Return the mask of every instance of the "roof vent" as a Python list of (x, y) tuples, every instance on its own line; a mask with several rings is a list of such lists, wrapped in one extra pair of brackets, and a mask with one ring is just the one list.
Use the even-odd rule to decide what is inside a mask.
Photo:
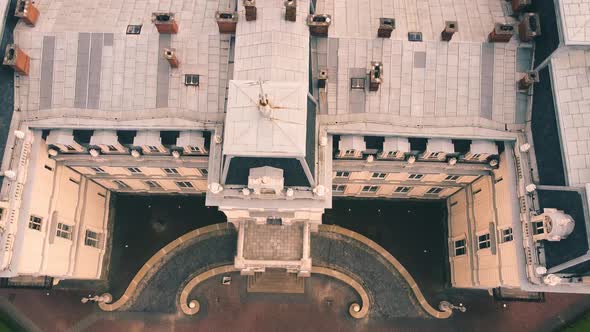
[(441, 33), (441, 40), (444, 41), (449, 41), (451, 40), (454, 33), (458, 31), (458, 23), (455, 21), (446, 21), (444, 30)]
[(518, 27), (519, 29), (519, 37), (522, 42), (531, 42), (534, 37), (541, 35), (540, 21), (538, 13), (525, 13)]
[(499, 42), (500, 43), (506, 43), (510, 41), (514, 33), (514, 26), (507, 24), (496, 23), (492, 32), (488, 36), (488, 41), (491, 43)]
[(155, 25), (157, 29), (160, 34), (176, 34), (178, 31), (178, 26), (176, 22), (174, 13), (156, 12), (152, 14), (152, 21)]
[(32, 1), (28, 0), (18, 0), (14, 16), (21, 18), (27, 25), (31, 26), (35, 26), (36, 23), (40, 14), (38, 9), (33, 5)]
[(319, 14), (317, 15), (309, 15), (307, 21), (307, 25), (309, 26), (311, 35), (318, 37), (327, 37), (328, 35), (329, 27), (331, 23), (331, 16), (326, 14)]
[(296, 20), (296, 11), (297, 5), (296, 0), (287, 0), (284, 2), (285, 8), (286, 6), (285, 19), (288, 21), (295, 22)]
[(393, 18), (380, 18), (380, 24), (378, 30), (378, 37), (381, 38), (390, 38), (393, 30), (395, 29), (395, 19)]
[(233, 11), (217, 11), (216, 14), (216, 19), (220, 33), (224, 34), (228, 34), (235, 33), (237, 25), (238, 17), (237, 13)]

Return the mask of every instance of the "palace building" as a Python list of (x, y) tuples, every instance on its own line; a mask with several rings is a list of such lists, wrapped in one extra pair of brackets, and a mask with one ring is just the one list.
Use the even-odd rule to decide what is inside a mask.
[[(235, 265), (245, 276), (277, 267), (305, 277), (311, 274), (310, 236), (322, 222), (322, 215), (339, 196), (373, 199), (446, 201), (448, 221), (446, 234), (451, 285), (458, 288), (511, 288), (534, 292), (590, 293), (590, 220), (588, 211), (590, 184), (590, 36), (590, 1), (557, 0), (532, 8), (529, 1), (442, 1), (360, 0), (154, 1), (18, 1), (16, 15), (21, 17), (4, 57), (4, 65), (14, 68), (14, 102), (12, 119), (1, 165), (0, 220), (0, 277), (49, 276), (59, 279), (103, 279), (112, 230), (111, 195), (115, 193), (206, 195), (206, 205), (217, 207), (238, 230)], [(542, 129), (536, 129), (539, 115), (547, 117), (557, 125), (553, 146)], [(558, 156), (564, 180), (548, 181), (552, 174), (546, 156)]]

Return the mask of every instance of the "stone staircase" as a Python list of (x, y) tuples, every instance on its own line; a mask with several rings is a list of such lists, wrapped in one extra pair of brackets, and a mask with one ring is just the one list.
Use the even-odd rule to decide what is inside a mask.
[(253, 275), (248, 276), (247, 291), (253, 293), (281, 293), (300, 294), (304, 293), (304, 283), (305, 279), (296, 275), (295, 273), (289, 273), (283, 270), (279, 270), (267, 269), (266, 272), (258, 272)]

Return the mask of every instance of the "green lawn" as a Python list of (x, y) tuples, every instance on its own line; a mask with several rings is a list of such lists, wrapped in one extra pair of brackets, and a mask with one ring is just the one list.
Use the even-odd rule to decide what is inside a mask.
[(579, 319), (569, 324), (564, 328), (563, 327), (562, 332), (585, 332), (590, 331), (590, 313), (587, 313)]

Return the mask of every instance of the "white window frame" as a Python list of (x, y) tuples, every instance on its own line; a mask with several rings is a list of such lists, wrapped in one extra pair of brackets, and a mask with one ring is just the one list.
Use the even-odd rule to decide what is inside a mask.
[(130, 187), (128, 184), (121, 180), (113, 180), (113, 183), (115, 183), (119, 189), (131, 189), (131, 185)]
[(56, 230), (56, 237), (71, 241), (72, 239), (72, 235), (74, 226), (64, 223), (59, 222), (57, 225)]
[[(492, 248), (491, 247), (491, 237), (489, 232), (484, 232), (486, 233), (482, 233), (475, 235), (477, 236), (478, 250), (483, 250)], [(482, 246), (483, 244), (483, 248)]]
[(356, 150), (352, 149), (347, 149), (349, 150), (346, 150), (344, 155), (347, 156), (355, 156), (355, 154)]
[(161, 152), (159, 148), (156, 146), (151, 145), (147, 145), (146, 147), (149, 152), (152, 153), (156, 153)]
[(200, 147), (196, 146), (189, 146), (189, 149), (191, 153), (198, 153), (202, 154), (203, 152), (203, 151)]
[(105, 174), (107, 173), (103, 168), (99, 167), (90, 167), (93, 172), (94, 170), (95, 174)]
[(456, 182), (462, 177), (459, 175), (447, 175), (445, 179), (443, 180), (445, 181), (452, 182)]
[(350, 172), (348, 171), (336, 171), (336, 173), (335, 177), (338, 178), (349, 178), (350, 176)]
[(384, 179), (386, 178), (388, 173), (374, 172), (373, 172), (371, 176), (371, 179)]
[(84, 244), (86, 246), (101, 249), (101, 243), (102, 233), (90, 229), (86, 229), (85, 233)]
[(162, 168), (163, 171), (166, 175), (171, 176), (175, 176), (180, 175), (180, 174), (177, 168)]
[(500, 233), (502, 241), (502, 243), (509, 242), (513, 241), (514, 237), (513, 235), (513, 231), (512, 227), (507, 227), (509, 228), (500, 229)]
[(533, 235), (538, 235), (545, 234), (544, 222), (542, 221), (533, 221), (535, 222), (531, 222), (532, 232), (533, 230)]
[(34, 230), (38, 231), (42, 231), (43, 222), (43, 218), (36, 215), (31, 215), (29, 219), (28, 228)]
[(175, 181), (176, 186), (181, 189), (194, 189), (194, 185), (189, 181)]
[(332, 191), (336, 193), (344, 193), (346, 189), (346, 185), (338, 184), (333, 184), (332, 187)]
[[(465, 237), (461, 237), (453, 240), (453, 246), (454, 256), (457, 257), (467, 255), (467, 242)], [(462, 253), (458, 253), (459, 249), (460, 251), (462, 248), (463, 252)], [(461, 240), (464, 243), (460, 244)]]
[(366, 185), (365, 187), (364, 185), (361, 191), (363, 193), (377, 193), (380, 188), (380, 186), (372, 185)]
[(143, 182), (148, 186), (149, 189), (161, 189), (163, 188), (159, 182), (154, 180), (147, 180)]
[(431, 195), (437, 195), (441, 193), (445, 188), (443, 187), (432, 187), (427, 190), (426, 194)]
[(410, 192), (410, 191), (414, 188), (410, 186), (399, 186), (394, 189), (394, 193), (399, 194), (406, 194)]
[(417, 181), (419, 181), (423, 179), (424, 178), (424, 174), (418, 173), (410, 173), (412, 174), (408, 174), (408, 180)]
[(142, 170), (140, 168), (136, 167), (127, 167), (127, 169), (132, 175), (143, 174)]

